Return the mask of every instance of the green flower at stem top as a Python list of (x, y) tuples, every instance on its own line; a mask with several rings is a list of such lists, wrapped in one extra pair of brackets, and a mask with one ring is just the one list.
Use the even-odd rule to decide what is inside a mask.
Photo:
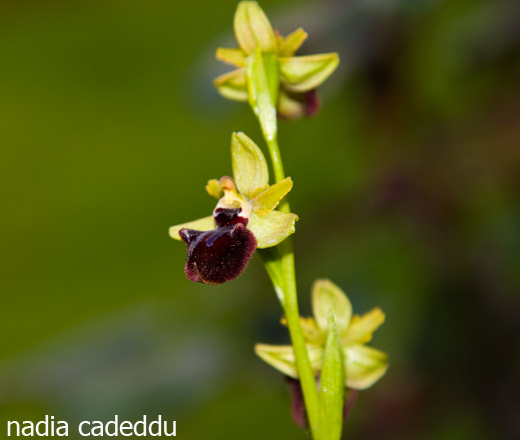
[(188, 249), (188, 256), (184, 272), (190, 280), (210, 284), (217, 284), (234, 279), (242, 273), (256, 248), (267, 248), (277, 245), (295, 231), (295, 222), (299, 219), (296, 214), (274, 210), (286, 194), (291, 190), (293, 184), (290, 177), (269, 186), (269, 177), (266, 159), (258, 146), (242, 132), (232, 134), (231, 151), (234, 180), (227, 176), (209, 181), (206, 187), (207, 192), (219, 200), (211, 216), (171, 227), (168, 232), (173, 239), (185, 241)]
[[(278, 111), (278, 115), (287, 118), (296, 118), (305, 114), (310, 116), (318, 109), (318, 101), (315, 91), (333, 72), (339, 64), (339, 58), (336, 53), (332, 53), (304, 56), (293, 56), (307, 38), (307, 34), (301, 27), (285, 37), (274, 32), (266, 15), (255, 1), (243, 1), (238, 4), (234, 19), (234, 29), (239, 48), (218, 48), (216, 55), (217, 59), (238, 68), (218, 77), (213, 82), (221, 94), (228, 99), (244, 102), (254, 100), (251, 82), (254, 81), (253, 65), (258, 63), (255, 59), (259, 52), (267, 69), (275, 74), (271, 76), (271, 98)], [(272, 81), (273, 77), (278, 78), (276, 82)]]
[[(344, 385), (351, 389), (360, 390), (368, 388), (380, 379), (385, 373), (388, 367), (388, 357), (384, 352), (364, 345), (372, 339), (373, 332), (384, 322), (385, 316), (379, 308), (375, 308), (362, 316), (352, 315), (352, 306), (348, 298), (340, 288), (328, 280), (317, 280), (314, 284), (312, 291), (312, 302), (314, 318), (300, 318), (312, 367), (317, 376), (322, 372), (324, 352), (330, 327), (331, 320), (329, 315), (332, 314), (335, 322), (335, 331), (343, 358), (344, 378)], [(257, 355), (270, 365), (284, 374), (294, 378), (298, 378), (294, 354), (292, 346), (277, 346), (262, 344), (256, 344), (255, 349)]]

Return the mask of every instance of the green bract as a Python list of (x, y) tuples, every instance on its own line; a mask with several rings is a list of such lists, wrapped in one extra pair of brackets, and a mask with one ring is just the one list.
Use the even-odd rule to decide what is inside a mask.
[(245, 102), (254, 100), (251, 94), (254, 89), (251, 85), (253, 71), (258, 72), (264, 68), (252, 67), (263, 61), (265, 68), (275, 72), (275, 76), (268, 74), (267, 77), (279, 79), (271, 86), (271, 99), (281, 115), (291, 118), (302, 116), (306, 111), (304, 94), (317, 88), (329, 77), (339, 64), (339, 56), (335, 53), (331, 53), (307, 56), (293, 56), (307, 38), (307, 33), (300, 28), (285, 37), (275, 34), (265, 14), (257, 3), (252, 1), (241, 1), (237, 8), (234, 20), (234, 29), (239, 48), (218, 48), (216, 55), (217, 59), (236, 67), (234, 71), (221, 75), (214, 80), (214, 84), (222, 95), (228, 99)]
[[(328, 280), (317, 280), (314, 284), (312, 292), (314, 318), (301, 318), (301, 323), (311, 364), (315, 373), (319, 374), (325, 366), (324, 355), (327, 345), (331, 345), (330, 334), (330, 321), (334, 322), (334, 331), (341, 349), (344, 366), (344, 385), (349, 388), (358, 390), (367, 388), (371, 386), (384, 375), (388, 367), (387, 355), (382, 351), (363, 345), (371, 340), (372, 334), (384, 321), (384, 314), (380, 309), (376, 308), (362, 316), (352, 315), (352, 307), (348, 298), (340, 288)], [(255, 348), (256, 353), (265, 361), (283, 373), (294, 378), (298, 377), (294, 354), (292, 346), (274, 346), (263, 344), (257, 344)]]
[[(275, 209), (283, 198), (292, 188), (292, 181), (289, 177), (271, 186), (268, 184), (269, 178), (267, 164), (264, 156), (259, 147), (248, 137), (243, 133), (233, 133), (231, 144), (231, 151), (234, 180), (226, 176), (219, 180), (213, 179), (208, 182), (206, 189), (208, 193), (219, 200), (217, 207), (221, 206), (242, 208), (249, 218), (247, 228), (252, 232), (256, 239), (258, 248), (266, 248), (274, 246), (281, 242), (295, 231), (295, 222), (299, 219), (296, 214), (277, 211)], [(168, 232), (173, 239), (180, 240), (179, 231), (184, 228), (193, 229), (199, 231), (209, 231), (216, 227), (213, 215), (171, 227)]]

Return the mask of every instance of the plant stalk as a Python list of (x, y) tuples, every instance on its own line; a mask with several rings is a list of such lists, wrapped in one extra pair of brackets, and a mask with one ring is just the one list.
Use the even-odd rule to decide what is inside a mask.
[[(320, 408), (319, 397), (315, 379), (309, 358), (300, 320), (298, 306), (292, 237), (288, 237), (276, 247), (277, 252), (271, 255), (275, 258), (266, 265), (267, 271), (281, 300), (288, 326), (307, 413), (314, 440), (319, 440), (319, 426)], [(276, 182), (282, 181), (285, 177), (282, 160), (277, 140), (277, 114), (276, 105), (279, 86), (279, 68), (277, 59), (275, 54), (263, 54), (258, 47), (254, 54), (250, 55), (246, 62), (246, 72), (248, 84), (249, 100), (252, 109), (258, 120), (270, 154)], [(279, 204), (279, 210), (283, 212), (291, 212), (287, 197)], [(273, 270), (273, 265), (279, 265), (280, 271)], [(275, 276), (275, 272), (281, 274), (282, 281)], [(283, 289), (283, 295), (280, 295), (279, 289)]]
[[(301, 325), (297, 296), (293, 243), (293, 237), (291, 236), (278, 245), (285, 284), (283, 306), (294, 351), (300, 381), (303, 393), (305, 405), (311, 429), (314, 439), (318, 440), (319, 422), (319, 398), (314, 374), (312, 370)], [(285, 175), (276, 136), (272, 140), (266, 139), (272, 161), (276, 182), (283, 180)], [(279, 207), (280, 211), (290, 212), (290, 206), (286, 197)]]

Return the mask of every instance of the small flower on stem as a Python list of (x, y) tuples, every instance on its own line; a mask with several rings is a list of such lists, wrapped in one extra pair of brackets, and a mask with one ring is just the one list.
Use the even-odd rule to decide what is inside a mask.
[(186, 242), (188, 254), (185, 269), (186, 276), (192, 281), (210, 284), (218, 284), (235, 279), (244, 271), (256, 248), (268, 248), (276, 245), (295, 232), (295, 223), (298, 219), (297, 215), (275, 210), (281, 200), (291, 189), (293, 184), (290, 177), (270, 186), (267, 163), (263, 154), (257, 145), (243, 133), (233, 133), (232, 138), (231, 151), (234, 180), (227, 176), (209, 181), (206, 187), (207, 192), (219, 200), (211, 216), (171, 227), (169, 233), (172, 238)]
[(252, 100), (252, 80), (251, 65), (255, 63), (254, 58), (260, 53), (264, 59), (263, 63), (276, 73), (278, 82), (271, 84), (272, 100), (280, 117), (289, 119), (312, 115), (317, 111), (319, 103), (316, 90), (333, 72), (339, 64), (339, 56), (335, 53), (301, 56), (294, 56), (307, 37), (307, 33), (300, 27), (285, 38), (273, 30), (267, 17), (256, 1), (243, 1), (238, 4), (234, 19), (234, 29), (239, 48), (219, 48), (216, 55), (217, 59), (238, 68), (218, 77), (213, 82), (221, 94), (228, 99), (247, 102)]
[[(385, 317), (381, 309), (376, 308), (361, 316), (356, 315), (352, 316), (352, 306), (348, 298), (340, 288), (328, 280), (317, 280), (314, 284), (312, 294), (314, 318), (301, 318), (301, 323), (311, 364), (316, 375), (319, 376), (323, 365), (323, 355), (329, 329), (329, 313), (333, 314), (338, 341), (343, 355), (344, 375), (344, 386), (350, 389), (362, 390), (370, 387), (384, 375), (388, 367), (387, 356), (384, 352), (364, 345), (372, 339), (373, 332), (383, 323)], [(277, 346), (262, 344), (257, 344), (255, 350), (258, 356), (273, 367), (289, 377), (298, 378), (298, 373), (295, 362), (293, 346)]]

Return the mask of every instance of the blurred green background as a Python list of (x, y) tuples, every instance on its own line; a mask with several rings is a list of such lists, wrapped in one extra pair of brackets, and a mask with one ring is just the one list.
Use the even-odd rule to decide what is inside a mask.
[[(139, 419), (145, 414), (176, 420), (180, 439), (306, 439), (290, 418), (290, 395), (281, 376), (254, 356), (254, 342), (287, 343), (286, 329), (279, 324), (280, 307), (257, 257), (238, 280), (216, 287), (192, 284), (184, 277), (185, 246), (168, 238), (168, 226), (210, 214), (215, 202), (203, 190), (207, 180), (231, 173), (229, 149), (231, 131), (244, 131), (261, 144), (260, 131), (247, 106), (222, 100), (210, 84), (213, 77), (229, 69), (213, 60), (216, 47), (234, 44), (231, 21), (237, 1), (109, 0), (4, 0), (0, 5), (0, 177), (1, 181), (0, 434), (5, 435), (6, 420), (38, 420), (49, 413), (73, 426), (80, 420)], [(520, 439), (520, 16), (519, 1), (451, 0), (265, 1), (261, 2), (275, 27), (285, 34), (302, 25), (311, 35), (300, 53), (340, 52), (342, 66), (320, 91), (323, 107), (315, 118), (281, 123), (280, 142), (287, 172), (296, 183), (291, 195), (292, 210), (300, 215), (296, 236), (297, 270), (302, 312), (309, 315), (309, 290), (315, 277), (328, 277), (345, 289), (359, 314), (379, 305), (388, 316), (371, 345), (390, 353), (391, 366), (386, 376), (372, 389), (361, 393), (345, 427), (345, 438), (360, 440)]]

